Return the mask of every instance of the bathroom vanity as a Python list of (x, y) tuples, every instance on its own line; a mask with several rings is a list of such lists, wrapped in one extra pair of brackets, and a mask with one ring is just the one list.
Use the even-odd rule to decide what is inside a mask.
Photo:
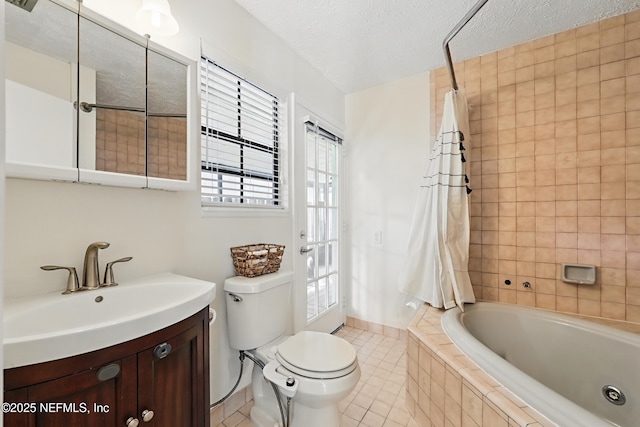
[(5, 301), (4, 306), (4, 425), (14, 427), (48, 427), (52, 426), (79, 427), (135, 426), (176, 427), (209, 427), (209, 304), (215, 295), (215, 284), (169, 273), (163, 273), (122, 282), (117, 286), (65, 295), (58, 292), (40, 296)]
[(100, 350), (59, 360), (5, 370), (4, 375), (4, 400), (10, 411), (4, 414), (4, 424), (11, 427), (44, 426), (91, 427), (148, 425), (157, 426), (209, 427), (209, 369), (208, 308), (198, 313), (178, 323), (140, 338)]

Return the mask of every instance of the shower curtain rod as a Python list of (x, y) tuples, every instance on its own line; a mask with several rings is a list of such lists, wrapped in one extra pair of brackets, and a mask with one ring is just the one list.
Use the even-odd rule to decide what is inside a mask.
[(124, 111), (139, 112), (143, 112), (147, 111), (143, 108), (131, 107), (112, 105), (96, 104), (92, 104), (85, 102), (80, 102), (80, 109), (84, 112), (90, 113), (95, 108), (115, 110)]
[(450, 50), (448, 44), (457, 34), (475, 15), (487, 2), (489, 0), (479, 0), (467, 14), (456, 25), (448, 34), (443, 41), (443, 47), (451, 81), (453, 90), (458, 90), (458, 88), (451, 57)]
[[(146, 112), (144, 108), (131, 107), (112, 105), (96, 104), (92, 104), (85, 102), (81, 102), (80, 105), (81, 110), (88, 113), (92, 112), (94, 108), (116, 110), (120, 111), (139, 112)], [(178, 118), (186, 118), (188, 114), (180, 113), (150, 113), (148, 111), (146, 116), (153, 117)], [(76, 103), (74, 103), (75, 108)]]

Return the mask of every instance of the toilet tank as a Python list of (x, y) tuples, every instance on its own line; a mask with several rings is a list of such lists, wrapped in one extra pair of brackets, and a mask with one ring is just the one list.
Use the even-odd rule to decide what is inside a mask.
[(237, 350), (251, 350), (262, 346), (274, 340), (283, 334), (287, 325), (289, 310), (290, 293), (293, 273), (289, 272), (277, 272), (252, 278), (237, 276), (226, 279), (224, 284), (227, 312), (227, 323), (230, 347)]

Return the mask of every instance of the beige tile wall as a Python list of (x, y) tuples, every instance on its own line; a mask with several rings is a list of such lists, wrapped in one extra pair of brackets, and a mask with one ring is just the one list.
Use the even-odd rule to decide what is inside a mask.
[[(470, 176), (471, 180), (471, 240), (469, 269), (476, 296), (484, 299), (624, 320), (640, 322), (640, 11), (629, 13), (455, 64), (459, 86), (465, 89), (471, 106)], [(563, 283), (560, 279), (560, 263), (592, 264), (597, 266), (597, 283), (593, 286), (580, 286)], [(450, 89), (450, 83), (446, 69), (442, 68), (431, 73), (431, 122), (439, 126), (444, 94)], [(521, 285), (526, 280), (533, 285), (528, 290)]]

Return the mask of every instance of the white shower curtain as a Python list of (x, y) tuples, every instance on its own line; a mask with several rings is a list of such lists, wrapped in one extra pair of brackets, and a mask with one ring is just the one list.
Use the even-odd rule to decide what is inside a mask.
[(460, 91), (451, 91), (446, 94), (441, 127), (434, 145), (429, 155), (427, 170), (423, 178), (415, 208), (409, 240), (407, 260), (399, 279), (398, 286), (401, 291), (428, 303), (434, 307), (447, 309), (457, 305), (464, 310), (463, 303), (474, 303), (475, 299), (468, 272), (469, 234), (468, 180), (465, 169), (470, 137), (466, 96)]

